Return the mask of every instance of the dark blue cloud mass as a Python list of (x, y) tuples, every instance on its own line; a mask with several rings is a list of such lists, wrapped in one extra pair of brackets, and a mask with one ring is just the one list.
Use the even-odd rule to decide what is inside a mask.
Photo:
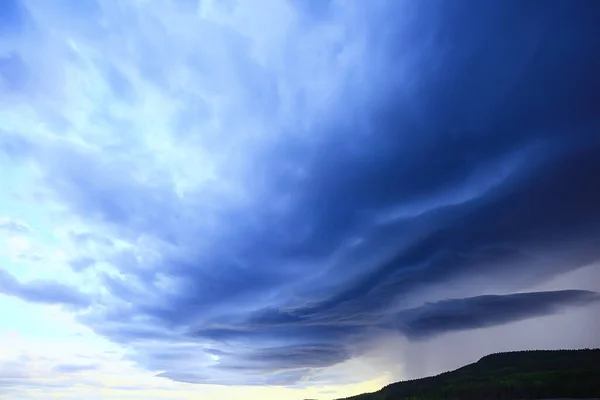
[[(166, 125), (143, 124), (144, 134), (173, 137), (139, 141), (128, 133), (136, 122), (105, 116), (100, 109), (94, 116), (99, 124), (116, 124), (124, 139), (102, 139), (103, 150), (17, 135), (0, 140), (1, 149), (25, 163), (41, 164), (45, 195), (102, 233), (77, 242), (82, 253), (70, 263), (82, 274), (108, 263), (113, 269), (96, 271), (104, 296), (89, 295), (92, 307), (78, 317), (97, 332), (136, 351), (135, 361), (166, 378), (195, 383), (292, 385), (308, 379), (318, 370), (361, 355), (375, 339), (393, 333), (420, 340), (450, 331), (483, 328), (553, 313), (564, 306), (587, 305), (597, 300), (597, 293), (575, 290), (516, 294), (552, 278), (600, 260), (600, 3), (593, 0), (506, 1), (452, 0), (407, 1), (379, 0), (371, 2), (305, 1), (282, 2), (297, 18), (288, 32), (262, 43), (248, 32), (230, 32), (231, 26), (202, 26), (203, 32), (222, 39), (226, 45), (168, 57), (170, 43), (187, 43), (176, 22), (151, 30), (149, 21), (131, 17), (126, 28), (145, 32), (141, 45), (130, 57), (152, 89), (148, 89), (106, 58), (106, 79), (120, 101), (150, 105), (159, 91), (182, 99), (171, 86), (180, 68), (199, 80), (210, 76), (202, 91), (186, 93), (179, 110)], [(221, 114), (218, 136), (193, 123)], [(56, 296), (37, 297), (5, 279), (14, 295), (41, 301), (54, 301)], [(104, 4), (88, 14), (105, 13), (108, 19), (123, 14)], [(80, 298), (60, 289), (60, 302), (79, 304)], [(219, 104), (203, 100), (204, 93), (233, 99)], [(10, 76), (10, 62), (0, 62), (0, 76)], [(443, 288), (461, 288), (450, 301)], [(122, 41), (132, 34), (120, 24)], [(227, 72), (211, 62), (223, 58)], [(105, 29), (90, 25), (95, 36)], [(182, 168), (167, 171), (177, 161)]]
[(600, 301), (600, 294), (595, 292), (571, 290), (549, 292), (523, 293), (502, 296), (496, 295), (489, 295), (460, 299), (446, 300), (435, 303), (431, 303), (412, 309), (403, 311), (395, 317), (396, 328), (409, 337), (416, 338), (422, 338), (454, 330), (462, 330), (486, 327), (515, 321), (558, 311), (566, 305), (584, 305), (594, 302)]

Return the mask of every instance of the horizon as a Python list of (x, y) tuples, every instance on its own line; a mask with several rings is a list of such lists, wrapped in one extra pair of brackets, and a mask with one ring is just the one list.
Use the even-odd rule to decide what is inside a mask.
[(600, 2), (497, 0), (373, 0), (0, 0), (0, 317), (0, 395), (16, 400), (56, 398), (100, 400), (337, 399), (379, 390), (387, 384), (453, 370), (490, 354), (507, 351), (600, 348), (600, 77)]

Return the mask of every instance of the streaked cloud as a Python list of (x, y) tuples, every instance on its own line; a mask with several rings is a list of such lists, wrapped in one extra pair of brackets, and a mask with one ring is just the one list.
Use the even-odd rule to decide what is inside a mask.
[[(398, 378), (397, 372), (375, 374), (347, 366), (375, 357), (377, 365), (396, 371), (378, 352), (378, 342), (419, 339), (427, 343), (471, 331), (500, 329), (507, 324), (522, 324), (594, 307), (600, 287), (580, 279), (560, 280), (598, 262), (600, 141), (598, 113), (592, 105), (600, 103), (598, 10), (593, 2), (556, 2), (544, 7), (515, 0), (499, 2), (378, 0), (374, 2), (310, 1), (197, 1), (9, 0), (0, 4), (0, 169), (0, 237), (0, 293), (68, 313), (75, 323), (123, 351), (122, 361), (146, 379), (180, 390), (186, 385), (275, 386), (304, 389)], [(75, 359), (58, 360), (33, 378), (13, 376), (30, 386), (52, 374), (64, 373), (63, 385), (104, 371), (101, 361)]]

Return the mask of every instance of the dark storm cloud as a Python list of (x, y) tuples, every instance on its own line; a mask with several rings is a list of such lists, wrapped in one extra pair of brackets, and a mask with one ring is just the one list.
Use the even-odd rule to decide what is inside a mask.
[[(107, 228), (109, 237), (131, 242), (148, 253), (124, 255), (114, 263), (119, 275), (97, 275), (113, 301), (81, 318), (99, 333), (137, 348), (141, 365), (161, 367), (163, 377), (193, 383), (292, 384), (305, 378), (311, 369), (334, 365), (360, 353), (371, 339), (390, 330), (418, 338), (454, 330), (478, 328), (546, 315), (563, 306), (587, 303), (593, 295), (578, 291), (486, 296), (480, 294), (513, 292), (598, 260), (600, 253), (600, 115), (596, 105), (600, 103), (600, 5), (594, 1), (451, 1), (403, 2), (390, 0), (346, 5), (306, 3), (300, 6), (305, 29), (336, 23), (351, 31), (342, 43), (333, 43), (324, 56), (336, 68), (344, 49), (360, 48), (361, 62), (339, 74), (340, 87), (321, 119), (307, 112), (322, 101), (319, 92), (292, 85), (294, 122), (312, 118), (310, 135), (279, 135), (249, 149), (247, 158), (228, 157), (225, 167), (226, 196), (217, 190), (217, 184), (181, 195), (169, 177), (157, 182), (140, 181), (130, 159), (52, 146), (52, 156), (34, 146), (26, 150), (47, 164), (47, 182), (58, 198), (79, 216)], [(241, 38), (231, 35), (235, 66), (244, 84), (238, 97), (251, 103), (241, 117), (282, 113), (283, 101), (274, 87), (290, 83), (252, 61)], [(432, 288), (476, 280), (457, 300), (444, 300)], [(305, 64), (291, 47), (282, 63), (292, 78)], [(169, 64), (149, 65), (145, 78), (164, 83)], [(192, 360), (172, 344), (192, 343), (198, 356)], [(417, 296), (436, 302), (405, 310)], [(234, 147), (227, 139), (215, 153)], [(297, 124), (284, 130), (303, 129)]]
[(600, 301), (600, 294), (595, 292), (571, 290), (563, 291), (523, 293), (502, 296), (498, 295), (488, 295), (462, 299), (454, 299), (431, 303), (412, 309), (404, 311), (397, 315), (396, 327), (410, 338), (424, 338), (451, 331), (481, 328), (507, 323), (560, 311), (566, 306), (580, 306)]
[[(423, 305), (396, 313), (388, 312), (366, 318), (341, 312), (346, 319), (341, 321), (334, 317), (324, 318), (317, 314), (292, 318), (287, 314), (273, 312), (268, 321), (261, 318), (262, 312), (228, 328), (212, 329), (195, 332), (196, 335), (218, 340), (260, 338), (271, 334), (273, 339), (280, 337), (290, 340), (303, 340), (310, 339), (316, 343), (320, 337), (329, 343), (360, 342), (362, 334), (371, 330), (396, 330), (410, 338), (422, 338), (455, 330), (462, 330), (487, 327), (550, 314), (571, 306), (584, 306), (600, 300), (600, 293), (580, 290), (564, 290), (560, 291), (532, 292), (503, 295), (486, 295), (457, 299), (449, 299)], [(330, 350), (336, 350), (335, 354), (342, 355), (339, 360), (348, 359), (348, 354), (336, 351), (340, 349), (318, 346), (300, 347), (298, 356), (306, 351), (311, 353), (332, 354)], [(295, 346), (269, 349), (261, 349), (256, 356), (265, 355), (264, 360), (269, 360), (268, 354), (273, 350), (289, 356), (288, 363), (293, 358)], [(262, 319), (260, 325), (255, 322)], [(314, 362), (319, 357), (312, 357)]]
[[(514, 289), (598, 260), (600, 185), (596, 177), (600, 169), (599, 115), (592, 105), (600, 102), (600, 80), (594, 76), (600, 61), (599, 28), (591, 16), (596, 7), (590, 1), (577, 8), (566, 2), (555, 2), (552, 7), (526, 2), (432, 2), (418, 7), (417, 17), (410, 27), (409, 74), (410, 91), (402, 90), (402, 80), (391, 75), (388, 90), (382, 89), (381, 97), (360, 99), (358, 105), (368, 107), (370, 133), (359, 131), (347, 110), (342, 113), (347, 120), (333, 121), (330, 128), (342, 132), (337, 135), (327, 135), (317, 143), (276, 143), (266, 158), (254, 161), (255, 179), (268, 185), (263, 207), (234, 209), (222, 216), (226, 230), (213, 233), (215, 246), (208, 257), (184, 262), (165, 261), (163, 268), (181, 281), (180, 293), (165, 295), (157, 306), (137, 307), (128, 312), (147, 316), (168, 327), (189, 326), (192, 336), (255, 346), (256, 357), (268, 353), (269, 344), (308, 347), (322, 341), (353, 347), (364, 337), (364, 326), (378, 326), (385, 320), (390, 306), (432, 284), (484, 276), (503, 282), (504, 289)], [(485, 297), (462, 301), (463, 310), (479, 306), (482, 311), (467, 321), (446, 308), (456, 303), (444, 303), (415, 310), (407, 324), (409, 337), (501, 323), (546, 314), (560, 298), (516, 297)], [(272, 369), (322, 366), (348, 359), (349, 353), (315, 349), (311, 352), (256, 360), (238, 355), (235, 362), (261, 369), (272, 362)], [(391, 74), (401, 55), (393, 53), (397, 32), (379, 30), (392, 22), (384, 17), (388, 3), (368, 21), (373, 56), (381, 70)], [(149, 229), (169, 240), (187, 243), (186, 229), (173, 229), (162, 220), (146, 221)], [(111, 208), (97, 204), (113, 220), (128, 225), (126, 204), (109, 197)], [(163, 196), (161, 203), (146, 203), (156, 216), (182, 212), (177, 201)], [(261, 314), (246, 325), (248, 312), (268, 305), (291, 310), (287, 313)], [(143, 191), (124, 183), (129, 200), (149, 196)], [(447, 319), (437, 327), (426, 326), (428, 314)], [(273, 210), (283, 196), (290, 196), (290, 205), (281, 212)], [(112, 291), (125, 300), (132, 298), (126, 291)], [(525, 308), (524, 303), (531, 299), (540, 301)], [(500, 317), (495, 307), (508, 307)], [(376, 96), (364, 88), (364, 96)]]

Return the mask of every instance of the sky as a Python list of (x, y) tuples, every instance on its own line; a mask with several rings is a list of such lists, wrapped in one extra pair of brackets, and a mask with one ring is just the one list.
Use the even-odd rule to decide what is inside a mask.
[(600, 347), (600, 8), (596, 0), (426, 0), (1, 0), (0, 5), (0, 397), (18, 400), (59, 399), (333, 399), (376, 390), (389, 382), (444, 372), (498, 351)]

